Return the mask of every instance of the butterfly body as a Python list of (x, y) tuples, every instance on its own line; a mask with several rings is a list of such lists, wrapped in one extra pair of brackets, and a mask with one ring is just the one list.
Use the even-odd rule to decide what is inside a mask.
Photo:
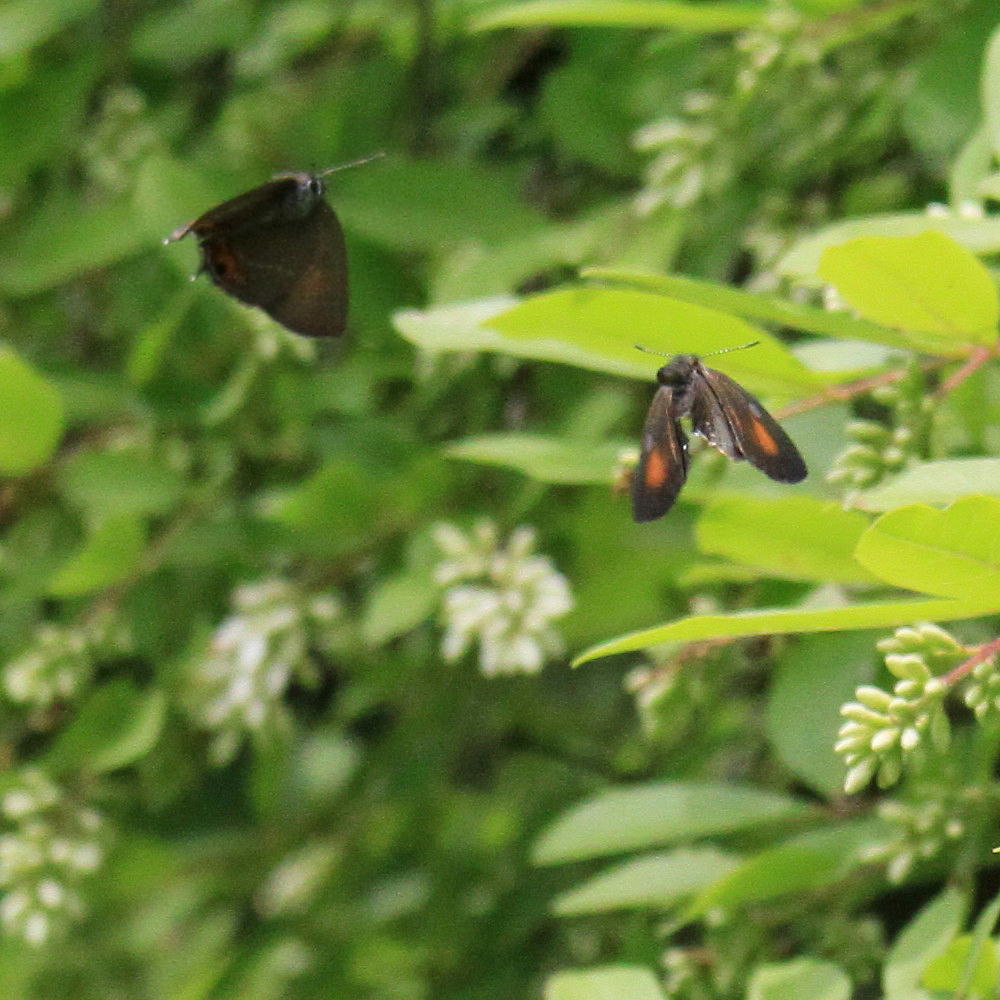
[(666, 513), (674, 503), (686, 479), (688, 467), (688, 440), (680, 422), (681, 417), (690, 416), (693, 431), (733, 460), (747, 460), (777, 482), (800, 482), (807, 474), (805, 463), (791, 439), (757, 400), (732, 379), (718, 371), (707, 367), (694, 355), (678, 355), (656, 373), (658, 386), (642, 432), (640, 459), (632, 481), (633, 518), (640, 522), (656, 519)]
[(346, 246), (338, 219), (324, 198), (325, 184), (320, 176), (306, 173), (287, 173), (220, 204), (171, 234), (165, 242), (176, 241), (193, 232), (202, 258), (201, 268), (219, 288), (242, 302), (260, 308), (290, 330), (308, 336), (339, 336), (346, 327), (348, 294)]

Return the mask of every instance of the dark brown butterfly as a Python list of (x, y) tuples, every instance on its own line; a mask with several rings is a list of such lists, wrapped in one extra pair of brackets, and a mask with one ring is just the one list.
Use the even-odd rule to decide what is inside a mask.
[(678, 355), (657, 371), (658, 388), (651, 404), (642, 434), (640, 459), (632, 480), (632, 503), (634, 520), (643, 522), (659, 518), (673, 505), (686, 479), (688, 465), (687, 438), (679, 422), (681, 417), (690, 415), (693, 431), (730, 458), (737, 460), (745, 459), (776, 481), (793, 483), (801, 481), (807, 474), (805, 463), (793, 442), (761, 404), (735, 381), (717, 370), (706, 368), (696, 355)]
[(200, 273), (205, 272), (217, 286), (240, 301), (260, 308), (292, 332), (319, 337), (342, 335), (346, 325), (348, 298), (347, 258), (343, 233), (336, 215), (325, 200), (323, 177), (335, 171), (368, 162), (373, 156), (317, 173), (290, 173), (277, 175), (270, 181), (222, 203), (172, 233), (164, 242), (168, 244), (194, 232), (202, 258)]

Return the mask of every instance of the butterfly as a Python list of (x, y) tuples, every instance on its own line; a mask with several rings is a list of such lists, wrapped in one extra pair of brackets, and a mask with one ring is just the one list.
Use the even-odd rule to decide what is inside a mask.
[(206, 273), (220, 289), (242, 302), (259, 308), (290, 330), (307, 336), (326, 337), (342, 335), (346, 326), (348, 302), (347, 256), (343, 232), (336, 215), (325, 199), (324, 177), (332, 172), (365, 163), (376, 157), (368, 157), (315, 174), (300, 172), (280, 174), (265, 183), (213, 207), (192, 222), (175, 230), (163, 243), (176, 242), (192, 232), (197, 239), (202, 262), (199, 273)]
[(678, 355), (657, 371), (658, 388), (651, 404), (642, 433), (640, 459), (632, 479), (632, 505), (634, 519), (641, 523), (663, 516), (674, 503), (686, 479), (688, 466), (688, 441), (679, 419), (689, 414), (693, 431), (734, 461), (746, 459), (775, 481), (793, 483), (801, 481), (807, 474), (805, 462), (791, 439), (757, 400), (731, 378), (716, 370), (706, 367), (696, 355)]

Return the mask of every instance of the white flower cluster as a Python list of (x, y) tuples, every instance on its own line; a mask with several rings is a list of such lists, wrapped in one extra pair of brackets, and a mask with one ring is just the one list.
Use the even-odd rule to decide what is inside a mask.
[(56, 702), (72, 700), (90, 680), (93, 668), (91, 649), (94, 637), (81, 627), (56, 625), (47, 623), (37, 629), (30, 648), (5, 666), (2, 675), (2, 682), (5, 693), (12, 702), (28, 705), (37, 709), (44, 709)]
[(236, 611), (215, 630), (207, 654), (191, 663), (187, 703), (196, 723), (216, 734), (211, 749), (212, 759), (220, 765), (231, 760), (247, 736), (284, 721), (283, 696), (294, 675), (307, 679), (313, 674), (308, 654), (309, 643), (325, 644), (330, 626), (342, 614), (340, 604), (329, 595), (311, 596), (285, 580), (273, 579), (239, 587), (234, 592), (232, 601)]
[(19, 937), (35, 947), (44, 944), (56, 930), (82, 913), (83, 904), (77, 890), (81, 881), (101, 865), (105, 854), (101, 839), (102, 819), (93, 809), (71, 805), (61, 790), (38, 769), (25, 769), (0, 796), (0, 815), (7, 829), (0, 838), (0, 925), (5, 933)]
[(524, 526), (513, 531), (505, 548), (500, 548), (496, 526), (483, 520), (468, 535), (452, 524), (439, 524), (434, 530), (434, 539), (446, 558), (435, 569), (435, 581), (445, 588), (442, 611), (445, 627), (441, 653), (450, 662), (460, 657), (478, 641), (480, 668), (487, 675), (537, 672), (547, 659), (562, 653), (562, 639), (549, 622), (567, 613), (573, 605), (568, 583), (545, 556), (533, 555), (535, 532)]

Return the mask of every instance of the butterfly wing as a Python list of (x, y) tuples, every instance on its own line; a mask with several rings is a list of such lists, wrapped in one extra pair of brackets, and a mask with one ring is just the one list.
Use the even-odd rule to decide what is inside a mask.
[(638, 522), (654, 520), (667, 512), (675, 501), (686, 479), (687, 471), (687, 440), (674, 411), (674, 389), (662, 385), (655, 394), (642, 432), (640, 460), (632, 478), (632, 497), (633, 517)]
[(698, 370), (692, 374), (694, 393), (691, 415), (694, 431), (733, 460), (746, 459), (775, 481), (794, 483), (800, 481), (807, 476), (806, 466), (797, 448), (782, 428), (757, 400), (733, 380), (719, 371), (699, 365)]
[(274, 180), (216, 206), (189, 225), (176, 231), (169, 239), (178, 239), (192, 231), (198, 238), (204, 269), (217, 286), (242, 302), (259, 307), (290, 330), (308, 336), (335, 336), (343, 333), (346, 325), (348, 295), (346, 249), (342, 229), (332, 209), (320, 195), (305, 216), (290, 215), (285, 208), (290, 189), (298, 182), (292, 177)]

